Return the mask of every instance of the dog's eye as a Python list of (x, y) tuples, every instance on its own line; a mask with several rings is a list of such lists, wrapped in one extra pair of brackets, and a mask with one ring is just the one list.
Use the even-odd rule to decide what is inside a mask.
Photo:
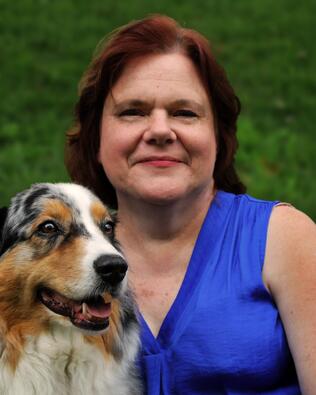
[(105, 221), (100, 224), (100, 225), (103, 232), (108, 235), (113, 235), (114, 231), (114, 222), (112, 221)]
[(41, 224), (40, 224), (38, 228), (38, 232), (48, 235), (57, 233), (59, 230), (59, 229), (56, 224), (52, 221), (46, 221)]

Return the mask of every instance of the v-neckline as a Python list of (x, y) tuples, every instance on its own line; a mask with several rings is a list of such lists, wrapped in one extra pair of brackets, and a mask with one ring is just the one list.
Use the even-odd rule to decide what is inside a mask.
[(163, 349), (167, 349), (176, 342), (183, 332), (190, 319), (192, 309), (194, 309), (201, 279), (203, 278), (203, 274), (207, 266), (204, 261), (204, 252), (208, 249), (212, 249), (216, 243), (220, 232), (218, 232), (227, 217), (227, 212), (231, 206), (234, 195), (222, 191), (218, 191), (211, 203), (197, 238), (184, 278), (177, 295), (163, 321), (159, 331), (157, 337), (154, 336), (144, 318), (140, 312), (140, 321), (142, 328), (142, 342), (144, 351), (153, 354), (159, 353)]

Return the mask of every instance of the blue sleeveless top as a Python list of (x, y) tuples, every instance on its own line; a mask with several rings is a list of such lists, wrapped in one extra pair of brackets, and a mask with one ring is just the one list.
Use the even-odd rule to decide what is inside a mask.
[(219, 191), (213, 201), (200, 231), (184, 280), (177, 296), (161, 327), (156, 339), (141, 316), (142, 334), (142, 348), (140, 360), (148, 395), (169, 395), (173, 394), (186, 395), (202, 394), (231, 395), (300, 395), (300, 391), (294, 365), (277, 308), (262, 281), (262, 268), (264, 260), (268, 221), (275, 202), (260, 201), (245, 195), (236, 195)]

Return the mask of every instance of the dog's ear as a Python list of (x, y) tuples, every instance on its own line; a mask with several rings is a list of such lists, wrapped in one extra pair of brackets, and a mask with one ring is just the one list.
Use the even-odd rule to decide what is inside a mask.
[(1, 235), (4, 224), (7, 217), (8, 209), (7, 207), (1, 207), (0, 210), (0, 235)]
[(6, 207), (1, 207), (0, 210), (0, 256), (2, 253), (1, 249), (2, 251), (3, 236), (2, 232), (3, 230), (4, 224), (6, 220), (8, 212), (8, 208)]

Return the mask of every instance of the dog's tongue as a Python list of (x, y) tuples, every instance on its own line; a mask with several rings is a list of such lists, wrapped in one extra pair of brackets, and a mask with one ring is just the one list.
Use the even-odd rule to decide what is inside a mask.
[(73, 306), (73, 311), (76, 317), (79, 319), (91, 320), (96, 319), (106, 319), (110, 316), (111, 312), (111, 303), (105, 303), (104, 299), (100, 296), (99, 298), (86, 300), (81, 303), (75, 303)]
[(99, 299), (87, 302), (82, 303), (82, 309), (84, 316), (87, 313), (94, 317), (103, 318), (107, 318), (110, 316), (111, 312), (111, 304), (109, 303), (105, 303), (103, 299), (101, 298), (97, 298)]

